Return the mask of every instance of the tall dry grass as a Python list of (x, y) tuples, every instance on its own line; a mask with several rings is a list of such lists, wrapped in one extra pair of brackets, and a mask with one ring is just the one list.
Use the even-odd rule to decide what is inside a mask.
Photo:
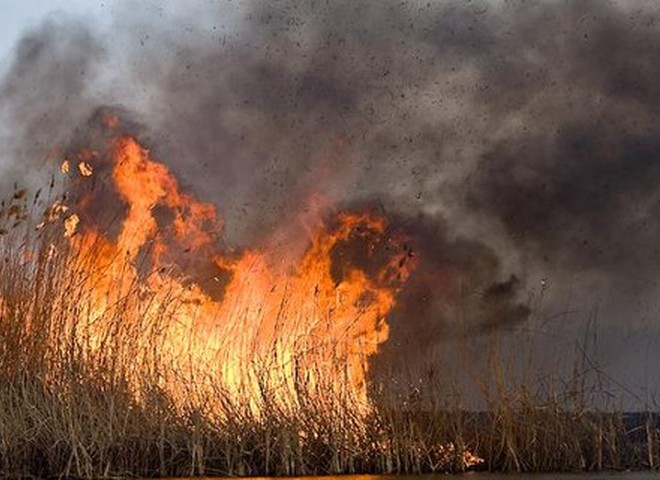
[[(93, 264), (94, 247), (82, 253), (71, 249), (57, 228), (34, 229), (41, 217), (33, 211), (27, 195), (18, 192), (5, 205), (0, 230), (0, 474), (15, 476), (58, 476), (85, 477), (225, 475), (309, 475), (347, 473), (409, 473), (466, 471), (476, 455), (484, 460), (476, 467), (500, 471), (572, 471), (656, 467), (659, 459), (659, 424), (655, 413), (648, 412), (631, 419), (608, 404), (593, 400), (596, 395), (608, 396), (608, 389), (586, 352), (579, 356), (574, 375), (566, 380), (552, 380), (541, 387), (529, 372), (519, 373), (493, 339), (490, 367), (472, 380), (481, 392), (483, 411), (466, 409), (461, 386), (434, 379), (417, 388), (391, 395), (387, 387), (372, 390), (373, 408), (365, 413), (351, 403), (352, 397), (337, 394), (336, 390), (311, 395), (302, 372), (288, 402), (279, 402), (261, 362), (246, 367), (259, 384), (261, 408), (259, 414), (213, 383), (213, 379), (175, 378), (181, 372), (162, 361), (160, 334), (168, 321), (167, 310), (146, 325), (129, 306), (132, 298), (117, 298), (102, 339), (90, 338), (89, 295), (84, 278)], [(164, 385), (180, 381), (183, 394), (175, 399)], [(125, 296), (140, 296), (137, 284)]]

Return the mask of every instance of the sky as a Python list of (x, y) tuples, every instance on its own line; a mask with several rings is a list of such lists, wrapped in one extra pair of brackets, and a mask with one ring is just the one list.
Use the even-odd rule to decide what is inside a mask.
[(0, 18), (0, 64), (4, 68), (9, 60), (13, 48), (23, 32), (28, 29), (38, 26), (46, 16), (62, 14), (78, 15), (93, 19), (96, 23), (110, 20), (113, 0), (105, 1), (83, 0), (25, 0), (21, 1), (9, 0), (0, 0), (0, 10), (2, 14)]

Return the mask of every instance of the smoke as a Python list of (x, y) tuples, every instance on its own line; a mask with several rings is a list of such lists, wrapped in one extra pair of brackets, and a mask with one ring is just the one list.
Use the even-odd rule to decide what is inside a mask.
[(48, 161), (58, 157), (62, 148), (89, 113), (95, 100), (88, 96), (88, 87), (96, 66), (104, 58), (104, 51), (99, 40), (80, 22), (52, 17), (35, 30), (26, 33), (15, 49), (12, 65), (0, 83), (0, 113), (3, 149), (0, 155), (0, 187), (4, 189), (13, 182), (25, 183), (38, 182)]
[(454, 230), (474, 234), (473, 223), (483, 223), (502, 234), (506, 249), (563, 268), (596, 269), (612, 276), (621, 274), (621, 269), (654, 268), (656, 227), (657, 139), (655, 113), (658, 97), (654, 63), (660, 43), (653, 10), (637, 11), (633, 16), (610, 2), (580, 1), (569, 4), (558, 3), (492, 5), (378, 2), (269, 2), (248, 4), (245, 29), (229, 40), (200, 29), (197, 34), (179, 41), (176, 24), (151, 34), (152, 43), (171, 46), (167, 52), (140, 59), (137, 74), (153, 97), (146, 109), (148, 122), (158, 140), (154, 142), (184, 179), (214, 199), (234, 229), (229, 233), (237, 243), (251, 243), (282, 221), (314, 189), (337, 201), (379, 199), (387, 209), (448, 218)]
[[(156, 158), (167, 164), (198, 197), (215, 202), (226, 223), (225, 241), (238, 247), (257, 245), (286, 224), (296, 224), (313, 196), (329, 206), (376, 206), (411, 236), (411, 249), (422, 259), (391, 320), (392, 346), (405, 337), (419, 342), (422, 351), (459, 332), (482, 333), (523, 322), (530, 314), (521, 297), (541, 271), (560, 282), (581, 274), (611, 287), (633, 274), (638, 286), (655, 277), (659, 266), (660, 148), (657, 108), (660, 100), (658, 6), (634, 1), (624, 6), (605, 1), (547, 2), (287, 1), (205, 5), (192, 2), (196, 20), (177, 9), (159, 17), (137, 3), (129, 3), (111, 32), (93, 32), (74, 21), (47, 21), (40, 29), (27, 33), (16, 50), (14, 63), (0, 86), (0, 109), (9, 131), (2, 163), (3, 177), (28, 175), (53, 148), (64, 150), (101, 104), (121, 105), (141, 127), (140, 133)], [(284, 247), (304, 233), (294, 227), (280, 239)]]
[[(654, 59), (660, 51), (660, 37), (655, 22), (658, 9), (629, 16), (618, 10), (592, 2), (578, 2), (571, 8), (559, 9), (546, 6), (542, 13), (529, 19), (514, 33), (513, 44), (525, 45), (526, 53), (519, 48), (508, 55), (508, 73), (492, 80), (487, 73), (496, 67), (488, 64), (481, 76), (494, 86), (480, 98), (496, 118), (515, 115), (521, 127), (492, 143), (480, 156), (467, 188), (468, 207), (498, 220), (517, 244), (530, 256), (567, 269), (591, 269), (614, 278), (622, 278), (641, 273), (656, 275), (659, 256), (655, 239), (658, 233), (658, 182), (660, 175), (658, 128), (655, 118), (660, 90), (653, 79), (657, 74)], [(538, 28), (556, 35), (532, 37), (528, 32)], [(501, 101), (514, 91), (519, 102)], [(493, 59), (492, 51), (484, 55)]]

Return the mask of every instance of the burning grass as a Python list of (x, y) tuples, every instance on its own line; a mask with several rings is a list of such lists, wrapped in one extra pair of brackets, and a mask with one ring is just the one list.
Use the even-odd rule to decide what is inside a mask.
[[(389, 398), (386, 384), (381, 394), (368, 387), (370, 360), (388, 336), (386, 318), (416, 261), (400, 235), (390, 230), (385, 219), (365, 212), (339, 212), (332, 221), (311, 219), (305, 248), (290, 259), (265, 249), (230, 253), (218, 249), (216, 239), (221, 223), (213, 208), (180, 191), (175, 178), (131, 137), (114, 137), (107, 153), (84, 151), (62, 163), (62, 175), (78, 175), (69, 185), (76, 195), (34, 194), (19, 189), (2, 206), (0, 252), (0, 472), (10, 475), (99, 477), (103, 476), (292, 475), (343, 473), (459, 472), (474, 468), (510, 471), (589, 470), (657, 465), (658, 446), (656, 418), (649, 415), (632, 430), (624, 415), (594, 412), (579, 388), (550, 389), (535, 395), (496, 365), (483, 375), (495, 379), (494, 390), (483, 389), (488, 413), (473, 413), (463, 410), (459, 395), (448, 396), (446, 385), (427, 385), (421, 396), (408, 392)], [(114, 204), (121, 219), (104, 226), (99, 220)], [(204, 262), (180, 262), (181, 256), (191, 251)], [(352, 248), (370, 260), (362, 265), (352, 261)], [(102, 186), (112, 184), (110, 197)]]

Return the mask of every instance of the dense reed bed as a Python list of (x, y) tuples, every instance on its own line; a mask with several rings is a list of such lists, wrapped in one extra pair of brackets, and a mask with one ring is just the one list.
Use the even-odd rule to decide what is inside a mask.
[[(460, 472), (471, 469), (506, 471), (572, 471), (655, 467), (660, 460), (659, 427), (655, 413), (627, 416), (599, 402), (591, 403), (595, 390), (584, 382), (584, 372), (591, 368), (585, 353), (572, 378), (536, 390), (527, 377), (511, 373), (503, 351), (493, 356), (490, 368), (473, 381), (482, 396), (483, 410), (476, 413), (465, 408), (459, 386), (429, 381), (421, 390), (389, 395), (387, 383), (372, 389), (370, 405), (357, 405), (355, 398), (317, 382), (311, 390), (302, 371), (285, 397), (274, 387), (268, 364), (259, 361), (243, 366), (245, 376), (254, 379), (258, 388), (259, 410), (239, 401), (210, 378), (182, 377), (182, 367), (164, 361), (161, 336), (171, 305), (144, 323), (135, 307), (149, 302), (136, 282), (104, 312), (90, 314), (87, 275), (99, 250), (92, 245), (83, 251), (72, 249), (60, 230), (46, 226), (39, 230), (27, 207), (12, 210), (12, 205), (25, 202), (25, 194), (18, 191), (12, 201), (5, 203), (0, 248), (0, 474), (14, 476), (85, 477), (224, 475), (306, 475), (310, 474)], [(601, 382), (595, 394), (608, 394)]]

